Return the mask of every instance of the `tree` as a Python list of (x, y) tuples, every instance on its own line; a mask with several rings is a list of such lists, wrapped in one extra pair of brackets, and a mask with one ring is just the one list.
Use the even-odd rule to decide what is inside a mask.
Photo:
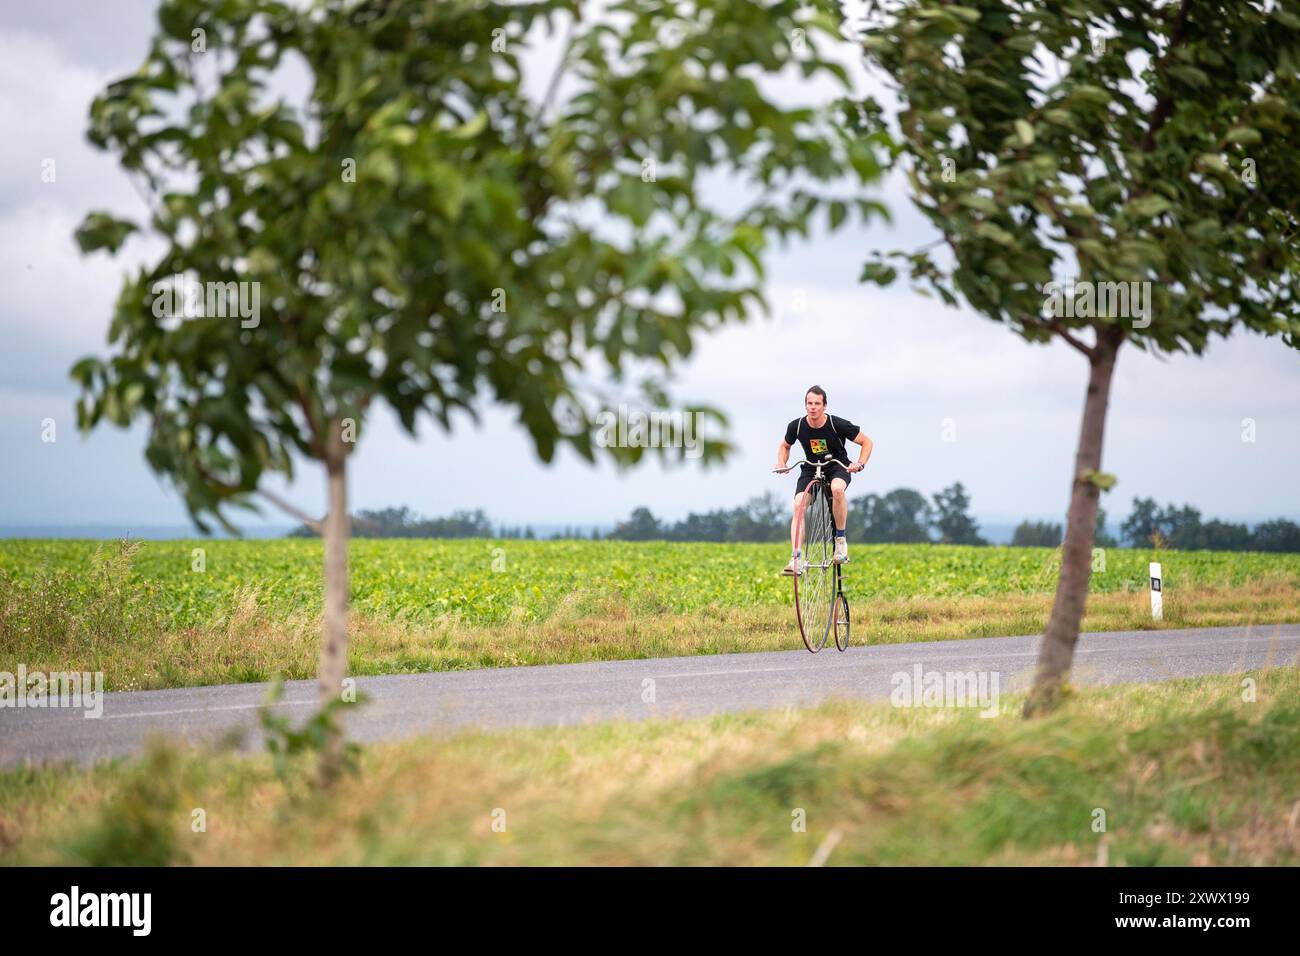
[(761, 496), (751, 498), (731, 530), (732, 540), (762, 542), (772, 542), (786, 540), (789, 532), (790, 514), (787, 506), (771, 491), (767, 491)]
[[(852, 209), (866, 217), (878, 203), (837, 200), (829, 190), (876, 177), (874, 145), (843, 133), (823, 109), (771, 102), (755, 81), (786, 72), (845, 84), (848, 74), (818, 47), (841, 25), (830, 2), (710, 0), (680, 5), (616, 2), (588, 21), (578, 0), (458, 3), (417, 0), (324, 0), (305, 6), (270, 0), (161, 0), (158, 31), (139, 70), (107, 87), (91, 106), (89, 140), (116, 154), (150, 208), (145, 224), (92, 212), (76, 234), (83, 250), (116, 253), (132, 233), (145, 230), (166, 243), (164, 254), (125, 281), (110, 328), (111, 357), (77, 362), (80, 426), (150, 420), (147, 461), (176, 484), (201, 530), (211, 518), (230, 528), (229, 507), (250, 507), (268, 472), (293, 477), (295, 459), (320, 463), (327, 478), (328, 512), (323, 522), (325, 597), (319, 692), (322, 708), (339, 698), (347, 664), (347, 463), (372, 409), (387, 404), (412, 435), (423, 418), (448, 431), (457, 409), (473, 417), (490, 400), (513, 409), (544, 462), (565, 444), (590, 461), (600, 452), (626, 464), (639, 460), (643, 449), (598, 445), (590, 383), (602, 372), (620, 387), (634, 362), (669, 367), (691, 352), (696, 335), (764, 305), (760, 289), (768, 237), (804, 236), (823, 209), (836, 228)], [(520, 57), (540, 29), (570, 23), (559, 66), (540, 105), (525, 94)], [(275, 71), (290, 60), (308, 71), (306, 104), (277, 95)], [(723, 209), (706, 201), (705, 176), (731, 181), (746, 195)], [(157, 307), (194, 281), (205, 283), (206, 309)], [(337, 773), (341, 734), (332, 727), (320, 766), (325, 782)], [(666, 406), (663, 388), (651, 377), (632, 400), (644, 406)], [(712, 439), (703, 445), (706, 462), (727, 451)]]
[(1300, 526), (1285, 518), (1259, 524), (1252, 533), (1251, 545), (1254, 550), (1269, 552), (1286, 552), (1295, 553), (1300, 552)]
[(1026, 520), (1017, 525), (1010, 545), (1020, 547), (1050, 547), (1054, 548), (1060, 546), (1062, 535), (1062, 525), (1045, 522), (1031, 522)]
[[(382, 538), (397, 537), (414, 538), (492, 538), (492, 526), (483, 510), (457, 510), (448, 517), (429, 519), (419, 517), (406, 506), (376, 510), (363, 510), (350, 517), (348, 523), (353, 535), (357, 537)], [(292, 532), (291, 537), (317, 537), (318, 531), (314, 523), (304, 525)], [(503, 528), (500, 536), (505, 536)]]
[(1131, 547), (1149, 547), (1159, 540), (1160, 546), (1183, 550), (1199, 549), (1208, 547), (1208, 537), (1198, 509), (1185, 505), (1180, 509), (1170, 505), (1160, 508), (1153, 499), (1134, 498), (1133, 511), (1121, 526), (1121, 533)]
[[(1118, 547), (1118, 541), (1107, 531), (1107, 513), (1104, 508), (1098, 507), (1094, 538), (1094, 546), (1104, 548), (1111, 548)], [(1058, 546), (1061, 541), (1058, 534)]]
[(715, 510), (702, 513), (690, 513), (682, 520), (665, 529), (665, 536), (672, 540), (685, 541), (728, 541), (728, 534), (734, 518), (731, 512), (724, 510)]
[(939, 534), (939, 543), (950, 544), (985, 545), (989, 542), (978, 535), (978, 525), (968, 512), (970, 501), (961, 482), (956, 483), (932, 496), (934, 504), (932, 525)]
[(1251, 533), (1245, 524), (1236, 524), (1215, 519), (1211, 519), (1203, 525), (1204, 547), (1210, 550), (1235, 551), (1243, 551), (1252, 550)]
[(929, 532), (933, 519), (931, 506), (925, 497), (913, 489), (900, 488), (892, 490), (883, 496), (871, 494), (865, 496), (859, 508), (850, 508), (850, 523), (854, 520), (856, 514), (861, 516), (861, 540), (867, 543), (929, 543), (931, 539)]
[(1199, 510), (1187, 505), (1180, 509), (1175, 509), (1171, 504), (1162, 512), (1158, 525), (1170, 548), (1181, 550), (1192, 550), (1204, 548), (1206, 543)]
[(635, 541), (660, 540), (666, 537), (665, 531), (661, 524), (647, 508), (641, 507), (634, 510), (627, 521), (618, 523), (609, 536), (613, 539)]
[[(887, 284), (898, 275), (897, 265), (952, 306), (963, 300), (984, 317), (1004, 323), (1031, 344), (1062, 340), (1087, 360), (1089, 373), (1070, 491), (1060, 577), (1025, 715), (1047, 712), (1058, 702), (1072, 659), (1087, 596), (1098, 495), (1116, 480), (1101, 471), (1104, 426), (1117, 356), (1125, 342), (1144, 350), (1203, 352), (1211, 335), (1227, 336), (1239, 326), (1300, 345), (1300, 309), (1291, 284), (1300, 248), (1300, 157), (1294, 149), (1300, 118), (1300, 3), (1120, 3), (1104, 0), (1051, 4), (977, 0), (959, 6), (943, 0), (870, 1), (864, 47), (870, 63), (881, 69), (900, 104), (901, 147), (916, 203), (941, 234), (935, 245), (875, 257), (864, 268), (863, 279)], [(881, 110), (869, 101), (861, 112), (864, 129)]]
[(1121, 536), (1127, 546), (1137, 548), (1149, 546), (1158, 528), (1159, 509), (1154, 499), (1134, 497), (1131, 514), (1121, 523)]

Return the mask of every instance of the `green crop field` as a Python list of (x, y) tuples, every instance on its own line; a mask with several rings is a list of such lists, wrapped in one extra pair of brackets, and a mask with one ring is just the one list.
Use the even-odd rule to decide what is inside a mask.
[[(544, 620), (565, 604), (595, 606), (602, 600), (614, 598), (638, 614), (676, 613), (790, 603), (790, 581), (777, 573), (789, 552), (783, 544), (389, 539), (352, 541), (350, 552), (351, 597), (354, 610), (386, 618), (427, 622), (450, 616), (470, 625)], [(171, 627), (199, 626), (228, 611), (238, 595), (255, 592), (259, 606), (275, 614), (318, 611), (321, 600), (321, 546), (318, 541), (293, 539), (246, 541), (144, 541), (132, 561), (132, 578), (149, 590)], [(1046, 593), (1054, 589), (1060, 554), (1053, 549), (916, 545), (854, 545), (846, 589), (858, 600)], [(1300, 587), (1300, 555), (1211, 552), (1163, 552), (1165, 589), (1243, 586), (1265, 575), (1280, 575)], [(31, 585), (45, 567), (86, 579), (94, 573), (94, 556), (116, 553), (114, 542), (0, 540), (0, 575), (9, 594)], [(1105, 568), (1092, 576), (1093, 593), (1144, 591), (1152, 552), (1116, 549), (1105, 552)]]
[[(366, 674), (799, 648), (790, 602), (791, 582), (777, 573), (788, 555), (784, 544), (390, 539), (351, 542), (351, 671)], [(111, 690), (313, 676), (322, 596), (320, 541), (293, 540), (119, 542), (0, 540), (0, 671), (24, 662), (29, 668), (103, 670)], [(845, 585), (854, 609), (855, 644), (1037, 633), (1043, 625), (1056, 583), (1059, 554), (1055, 549), (916, 545), (854, 545)], [(1165, 581), (1165, 627), (1300, 621), (1300, 554), (1161, 552)], [(1085, 630), (1126, 630), (1154, 627), (1146, 601), (1149, 551), (1113, 549), (1099, 556)]]

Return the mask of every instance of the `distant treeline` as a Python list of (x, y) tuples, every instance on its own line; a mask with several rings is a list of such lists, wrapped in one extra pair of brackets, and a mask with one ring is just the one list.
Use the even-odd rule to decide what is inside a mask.
[[(405, 506), (378, 510), (361, 510), (351, 517), (353, 536), (364, 538), (478, 538), (533, 539), (538, 537), (530, 526), (509, 527), (502, 525), (494, 530), (485, 512), (481, 509), (455, 511), (448, 517), (429, 519), (419, 516)], [(586, 535), (578, 528), (565, 528), (552, 534), (554, 538), (600, 537), (596, 531)], [(304, 524), (288, 533), (288, 537), (318, 537), (317, 532)]]
[[(978, 525), (969, 513), (970, 500), (959, 482), (927, 499), (916, 490), (901, 488), (882, 495), (870, 494), (851, 500), (846, 528), (850, 540), (871, 543), (912, 543), (935, 542), (978, 545), (989, 544), (978, 533)], [(791, 514), (789, 501), (770, 492), (735, 509), (693, 513), (674, 523), (661, 522), (646, 508), (638, 508), (610, 534), (611, 538), (626, 540), (713, 541), (788, 541)]]
[[(1134, 498), (1132, 512), (1122, 523), (1118, 540), (1107, 532), (1107, 512), (1099, 508), (1096, 535), (1097, 547), (1164, 547), (1177, 550), (1193, 549), (1300, 553), (1300, 525), (1283, 518), (1255, 525), (1255, 529), (1214, 519), (1202, 521), (1200, 511), (1189, 506), (1160, 508), (1153, 499)], [(960, 481), (928, 498), (913, 489), (899, 488), (882, 495), (868, 494), (851, 500), (847, 528), (849, 540), (867, 543), (941, 543), (987, 545), (969, 511), (971, 501)], [(723, 542), (777, 542), (789, 539), (790, 503), (770, 492), (735, 508), (691, 513), (676, 522), (661, 521), (646, 507), (637, 508), (605, 537), (614, 540), (718, 541)], [(402, 507), (358, 512), (352, 519), (354, 536), (365, 538), (475, 538), (534, 539), (540, 537), (531, 526), (493, 526), (483, 510), (453, 512), (449, 517), (426, 519)], [(1063, 538), (1062, 524), (1025, 521), (1015, 528), (1012, 546), (1059, 547)], [(568, 527), (551, 531), (549, 538), (599, 540), (599, 531)], [(302, 525), (289, 536), (314, 537), (316, 532)]]
[[(848, 534), (855, 540), (866, 542), (940, 542), (983, 545), (989, 543), (979, 536), (977, 524), (968, 512), (970, 501), (960, 482), (928, 499), (912, 489), (898, 489), (882, 496), (871, 494), (852, 500), (849, 511)], [(726, 541), (774, 542), (789, 539), (790, 503), (770, 492), (736, 508), (690, 514), (675, 523), (660, 522), (647, 508), (639, 508), (604, 537), (616, 540)], [(483, 510), (453, 512), (449, 518), (425, 519), (402, 507), (360, 511), (352, 517), (352, 535), (364, 538), (410, 537), (447, 538), (536, 538), (532, 526), (494, 528)], [(568, 528), (553, 531), (548, 537), (600, 539), (599, 532)], [(289, 534), (293, 537), (316, 537), (316, 532), (304, 525)]]
[[(1134, 498), (1130, 516), (1120, 526), (1120, 541), (1098, 539), (1098, 546), (1164, 547), (1176, 550), (1254, 551), (1300, 553), (1300, 525), (1283, 518), (1259, 523), (1252, 530), (1245, 524), (1236, 524), (1215, 519), (1203, 521), (1199, 510), (1187, 505), (1177, 508), (1171, 504), (1161, 509), (1153, 499)], [(1025, 521), (1016, 528), (1011, 544), (1031, 546), (1060, 546), (1063, 537), (1061, 524)], [(1099, 516), (1099, 526), (1104, 524), (1104, 511)]]

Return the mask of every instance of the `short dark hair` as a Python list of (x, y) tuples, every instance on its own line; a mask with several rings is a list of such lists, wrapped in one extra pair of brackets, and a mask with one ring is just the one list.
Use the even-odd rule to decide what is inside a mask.
[(808, 394), (816, 394), (820, 396), (824, 405), (827, 404), (827, 396), (825, 390), (817, 385), (815, 385), (806, 390), (805, 396), (805, 400)]

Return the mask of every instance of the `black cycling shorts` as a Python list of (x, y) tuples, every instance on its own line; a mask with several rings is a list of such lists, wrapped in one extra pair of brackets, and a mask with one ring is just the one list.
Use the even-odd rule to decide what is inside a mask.
[[(851, 475), (844, 466), (838, 463), (833, 462), (822, 468), (822, 474), (828, 488), (832, 479), (837, 478), (843, 479), (847, 487), (851, 482)], [(801, 472), (796, 485), (796, 494), (804, 492), (809, 484), (815, 477), (815, 469), (809, 466), (801, 466)]]

